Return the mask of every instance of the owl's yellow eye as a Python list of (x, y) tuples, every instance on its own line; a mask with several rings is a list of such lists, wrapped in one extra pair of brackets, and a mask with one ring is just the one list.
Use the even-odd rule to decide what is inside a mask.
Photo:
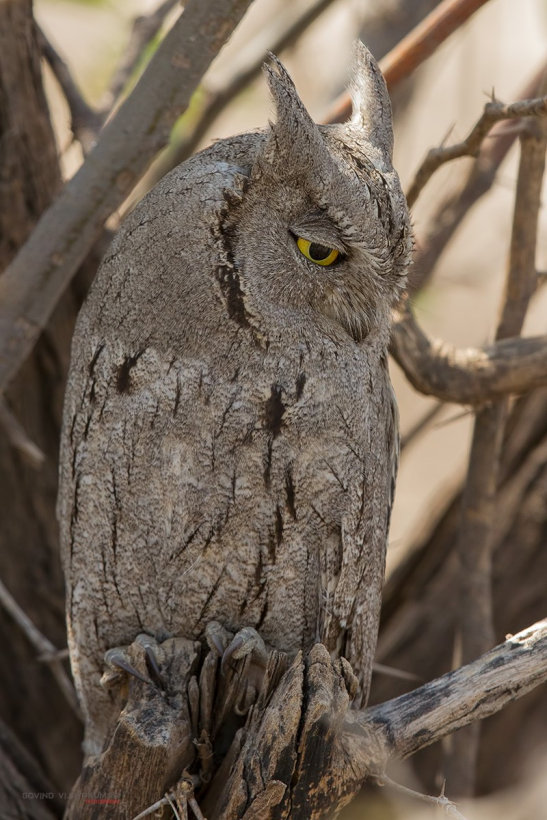
[(333, 264), (340, 255), (339, 251), (333, 248), (314, 242), (307, 240), (302, 237), (297, 237), (297, 245), (302, 254), (311, 261), (322, 266), (328, 266)]

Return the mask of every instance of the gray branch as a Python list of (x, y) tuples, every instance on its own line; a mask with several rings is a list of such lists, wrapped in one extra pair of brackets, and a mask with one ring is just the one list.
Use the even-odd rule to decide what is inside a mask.
[(252, 0), (225, 0), (221, 14), (216, 0), (189, 0), (183, 12), (165, 38), (133, 92), (121, 107), (115, 118), (106, 126), (97, 145), (51, 207), (44, 213), (32, 235), (0, 279), (0, 392), (4, 389), (28, 355), (51, 314), (61, 294), (84, 259), (106, 220), (128, 195), (158, 150), (166, 144), (172, 125), (188, 106), (191, 96), (206, 70), (243, 16)]

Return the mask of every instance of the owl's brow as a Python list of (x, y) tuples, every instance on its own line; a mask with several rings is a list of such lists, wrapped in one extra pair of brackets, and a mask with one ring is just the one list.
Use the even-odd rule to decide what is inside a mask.
[(317, 242), (326, 246), (334, 248), (342, 253), (347, 253), (347, 245), (343, 242), (342, 232), (338, 226), (333, 222), (325, 212), (319, 209), (314, 209), (293, 220), (289, 226), (289, 230), (293, 235), (297, 237), (301, 236), (308, 240)]

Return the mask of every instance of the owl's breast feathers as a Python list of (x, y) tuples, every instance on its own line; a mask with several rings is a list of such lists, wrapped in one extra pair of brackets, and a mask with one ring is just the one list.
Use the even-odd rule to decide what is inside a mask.
[(332, 651), (343, 651), (359, 672), (359, 658), (375, 641), (376, 623), (367, 622), (380, 596), (397, 435), (393, 401), (384, 360), (351, 342), (352, 355), (341, 356), (333, 342), (313, 346), (304, 341), (292, 354), (270, 347), (267, 353), (245, 343), (245, 334), (238, 334), (239, 342), (227, 344), (224, 356), (214, 358), (167, 355), (151, 346), (129, 352), (118, 342), (87, 339), (86, 366), (73, 369), (68, 393), (62, 463), (61, 523), (65, 568), (70, 595), (68, 607), (72, 644), (79, 646), (80, 664), (99, 668), (106, 647), (131, 641), (138, 631), (199, 637), (209, 620), (218, 619), (231, 628), (254, 625), (268, 642), (288, 652), (322, 639)]

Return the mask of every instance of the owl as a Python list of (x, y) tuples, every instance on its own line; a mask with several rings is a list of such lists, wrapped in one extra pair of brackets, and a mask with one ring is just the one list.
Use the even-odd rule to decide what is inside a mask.
[(411, 246), (408, 211), (392, 161), (391, 107), (384, 79), (366, 47), (357, 45), (353, 81), (354, 116), (347, 124), (324, 126), (313, 123), (283, 65), (273, 55), (265, 71), (277, 114), (267, 129), (221, 140), (170, 172), (132, 212), (114, 240), (77, 320), (64, 408), (58, 510), (67, 596), (68, 639), (73, 673), (86, 721), (86, 752), (99, 752), (114, 715), (109, 694), (99, 685), (107, 649), (132, 642), (140, 632), (161, 640), (174, 635), (199, 640), (212, 620), (233, 631), (252, 626), (268, 644), (291, 655), (321, 641), (333, 655), (348, 658), (360, 682), (359, 701), (366, 700), (376, 638), (398, 447), (397, 414), (386, 363), (391, 307), (404, 288)]

